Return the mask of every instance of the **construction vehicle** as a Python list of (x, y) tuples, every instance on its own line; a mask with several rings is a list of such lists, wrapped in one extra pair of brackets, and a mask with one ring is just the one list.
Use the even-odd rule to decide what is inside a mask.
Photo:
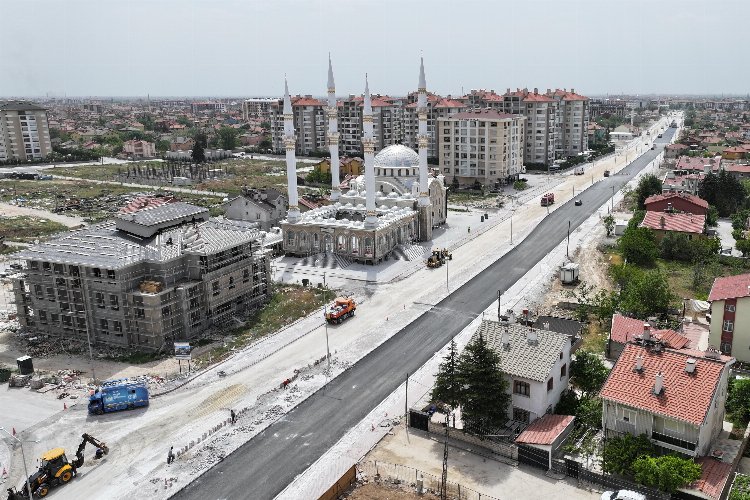
[[(71, 461), (67, 459), (64, 448), (54, 448), (41, 455), (39, 469), (27, 479), (34, 497), (45, 497), (51, 488), (66, 484), (77, 475), (77, 470), (84, 465), (84, 451), (87, 444), (92, 444), (97, 450), (94, 458), (98, 459), (109, 452), (107, 445), (88, 434), (84, 433), (80, 444), (76, 452), (75, 459)], [(24, 482), (23, 489), (16, 491), (9, 489), (8, 500), (17, 500), (28, 499), (28, 490)]]
[(89, 400), (88, 409), (89, 413), (99, 415), (139, 407), (148, 406), (149, 402), (149, 394), (146, 382), (141, 380), (121, 379), (116, 379), (103, 382), (90, 396)]
[(427, 261), (427, 268), (436, 268), (442, 266), (446, 260), (452, 260), (452, 255), (447, 249), (443, 248), (444, 249), (434, 249), (431, 254)]
[(327, 322), (331, 324), (340, 324), (345, 319), (355, 315), (356, 307), (356, 302), (351, 297), (337, 297), (334, 301), (327, 306), (324, 311), (324, 316)]
[(555, 203), (555, 200), (554, 193), (545, 193), (541, 198), (541, 206), (544, 207), (549, 206)]

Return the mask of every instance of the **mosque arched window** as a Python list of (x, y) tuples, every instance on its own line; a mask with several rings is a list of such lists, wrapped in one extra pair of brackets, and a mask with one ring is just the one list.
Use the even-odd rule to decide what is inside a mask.
[(288, 231), (287, 234), (287, 244), (290, 245), (294, 245), (295, 237), (295, 235), (294, 231)]

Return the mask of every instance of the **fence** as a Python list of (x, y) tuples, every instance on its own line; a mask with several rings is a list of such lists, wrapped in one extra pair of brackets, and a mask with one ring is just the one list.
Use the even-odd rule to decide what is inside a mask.
[(552, 459), (552, 471), (561, 474), (577, 479), (579, 483), (588, 483), (607, 490), (619, 490), (623, 489), (638, 492), (644, 494), (647, 498), (655, 500), (670, 500), (671, 494), (667, 493), (641, 485), (623, 478), (607, 474), (604, 474), (587, 469), (579, 462), (569, 459), (562, 460), (558, 459)]
[[(432, 474), (407, 466), (378, 461), (367, 461), (358, 463), (357, 470), (359, 475), (394, 482), (404, 483), (414, 488), (421, 479), (424, 491), (440, 492), (441, 478)], [(452, 482), (447, 481), (447, 498), (458, 500), (500, 500), (495, 497), (490, 496)]]

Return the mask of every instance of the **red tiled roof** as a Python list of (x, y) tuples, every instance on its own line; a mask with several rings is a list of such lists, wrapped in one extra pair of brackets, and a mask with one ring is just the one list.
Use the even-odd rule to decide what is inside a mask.
[(650, 204), (658, 202), (672, 199), (677, 198), (681, 198), (686, 200), (697, 206), (707, 209), (709, 205), (708, 202), (702, 199), (697, 196), (687, 193), (665, 193), (663, 194), (653, 195), (649, 197), (644, 201), (644, 205), (648, 206)]
[(524, 102), (554, 102), (554, 99), (541, 94), (528, 93), (524, 98)]
[(652, 332), (652, 336), (659, 340), (668, 347), (674, 349), (681, 349), (687, 346), (690, 342), (690, 340), (676, 331), (669, 329), (665, 329), (663, 330), (657, 330)]
[(480, 110), (465, 112), (458, 113), (452, 116), (452, 118), (465, 119), (503, 119), (512, 118), (517, 115), (508, 114), (489, 109)]
[(438, 101), (435, 107), (440, 108), (449, 108), (454, 107), (456, 108), (461, 107), (465, 107), (464, 103), (456, 100), (444, 98)]
[[(712, 400), (725, 365), (723, 361), (704, 358), (695, 358), (695, 370), (692, 374), (685, 371), (686, 362), (692, 356), (673, 350), (666, 350), (659, 352), (653, 352), (637, 344), (629, 343), (624, 349), (600, 392), (602, 398), (624, 405), (701, 426), (711, 406)], [(663, 376), (663, 390), (658, 396), (653, 393), (655, 377), (660, 371)], [(643, 369), (639, 371), (634, 370), (637, 356), (641, 356), (643, 360)]]
[(665, 212), (647, 211), (643, 221), (639, 226), (649, 228), (653, 230), (659, 230), (690, 233), (699, 234), (703, 232), (705, 224), (705, 216), (701, 215), (682, 213), (671, 213)]
[(546, 414), (541, 418), (536, 420), (532, 423), (516, 438), (515, 442), (528, 444), (551, 445), (557, 438), (573, 421), (575, 417), (573, 416), (550, 414)]
[(635, 336), (643, 333), (645, 321), (627, 317), (619, 314), (614, 314), (612, 319), (611, 338), (612, 341), (624, 344), (625, 343), (634, 340)]
[(143, 209), (157, 207), (168, 203), (172, 203), (178, 201), (172, 197), (159, 197), (141, 196), (132, 200), (126, 205), (120, 208), (119, 213), (133, 213)]
[(732, 471), (732, 464), (722, 462), (707, 456), (694, 460), (702, 466), (702, 473), (700, 479), (691, 485), (691, 487), (700, 491), (713, 499), (718, 500)]
[(320, 207), (320, 205), (304, 198), (299, 198), (298, 200), (299, 204), (300, 204), (311, 210)]
[(680, 156), (677, 161), (675, 169), (680, 170), (698, 170), (703, 171), (706, 165), (710, 165), (714, 167), (716, 163), (716, 159), (714, 158), (691, 157), (687, 156)]
[(683, 144), (676, 143), (674, 144), (670, 144), (666, 146), (667, 151), (668, 150), (684, 150), (689, 148), (689, 147)]
[(326, 103), (318, 99), (307, 97), (296, 96), (291, 99), (293, 106), (326, 106)]
[(722, 300), (730, 298), (737, 298), (750, 296), (750, 274), (742, 274), (734, 276), (716, 278), (709, 294), (708, 301)]
[(579, 94), (565, 90), (557, 89), (552, 95), (562, 97), (563, 100), (588, 100), (588, 98)]
[(744, 173), (750, 173), (750, 165), (742, 164), (729, 164), (731, 165), (726, 165), (725, 164), (724, 169), (729, 172)]

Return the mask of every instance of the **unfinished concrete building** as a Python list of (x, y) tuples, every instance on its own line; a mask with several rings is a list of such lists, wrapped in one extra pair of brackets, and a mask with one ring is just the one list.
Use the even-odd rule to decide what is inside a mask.
[(98, 344), (152, 351), (171, 347), (172, 341), (187, 341), (197, 338), (210, 327), (231, 324), (233, 318), (262, 305), (268, 298), (269, 260), (262, 246), (263, 233), (250, 223), (209, 217), (207, 209), (184, 203), (172, 203), (131, 213), (119, 213), (114, 219), (29, 248), (17, 254), (25, 263), (25, 272), (13, 282), (19, 320), (22, 327), (42, 336), (76, 338)]

